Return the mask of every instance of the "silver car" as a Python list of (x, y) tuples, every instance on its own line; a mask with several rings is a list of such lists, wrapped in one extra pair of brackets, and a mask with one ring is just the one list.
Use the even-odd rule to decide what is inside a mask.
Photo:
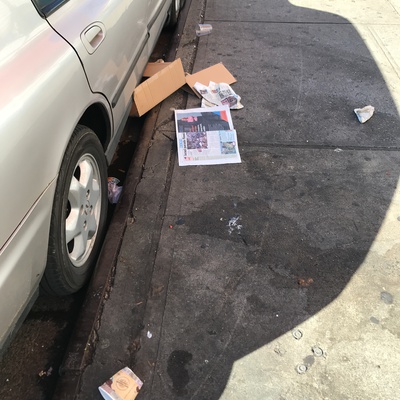
[(107, 205), (107, 164), (112, 157), (132, 106), (132, 95), (164, 25), (176, 22), (183, 0), (0, 0), (0, 74), (1, 78), (0, 111), (0, 164), (4, 179), (0, 199), (1, 224), (0, 229), (0, 349), (4, 349), (11, 336), (38, 294), (39, 284), (50, 294), (67, 295), (79, 290), (87, 281), (100, 250), (105, 229)]

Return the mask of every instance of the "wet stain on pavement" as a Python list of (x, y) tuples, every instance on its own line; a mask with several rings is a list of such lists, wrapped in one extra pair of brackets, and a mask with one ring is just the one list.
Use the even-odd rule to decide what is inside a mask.
[[(343, 220), (330, 226), (320, 224), (317, 218), (309, 223), (305, 222), (302, 226), (293, 218), (275, 212), (264, 199), (249, 199), (238, 201), (226, 196), (218, 196), (211, 202), (204, 204), (202, 208), (185, 217), (188, 234), (197, 234), (236, 243), (238, 247), (244, 236), (248, 249), (245, 253), (248, 266), (254, 266), (259, 279), (278, 290), (274, 298), (263, 295), (261, 301), (265, 303), (265, 310), (277, 309), (270, 306), (274, 303), (285, 303), (286, 299), (294, 297), (303, 304), (303, 312), (310, 314), (318, 311), (321, 306), (333, 300), (348, 281), (365, 257), (364, 242), (369, 240), (368, 235), (364, 235), (361, 241), (356, 228), (350, 219)], [(229, 234), (227, 227), (230, 215), (240, 215), (240, 235), (235, 231)], [(262, 307), (255, 297), (249, 297), (247, 301), (253, 314), (259, 313)], [(381, 298), (386, 302), (394, 301), (388, 293)], [(299, 285), (299, 278), (307, 279), (308, 285)], [(374, 231), (369, 227), (369, 236), (374, 237)]]
[(185, 388), (189, 382), (190, 378), (188, 370), (187, 371), (186, 366), (192, 359), (192, 354), (186, 351), (182, 350), (174, 350), (170, 355), (168, 359), (167, 372), (172, 381), (173, 385), (173, 389), (178, 396), (183, 396), (186, 392)]
[(314, 356), (310, 355), (306, 357), (305, 357), (303, 361), (304, 365), (308, 366), (306, 367), (308, 368), (312, 366), (314, 364), (315, 360)]
[[(243, 201), (237, 201), (237, 199), (225, 196), (218, 196), (215, 200), (210, 203), (205, 203), (202, 208), (185, 217), (185, 224), (189, 230), (189, 234), (199, 234), (208, 236), (214, 238), (244, 243), (248, 245), (258, 244), (265, 225), (266, 217), (266, 209), (268, 214), (269, 207), (265, 201), (257, 199), (250, 199)], [(247, 230), (248, 223), (252, 224), (252, 230)]]
[(250, 307), (250, 311), (253, 315), (255, 314), (259, 314), (263, 315), (267, 314), (271, 314), (275, 312), (275, 309), (272, 308), (271, 305), (267, 305), (266, 303), (262, 301), (260, 297), (254, 294), (251, 295), (247, 297), (247, 302)]
[(384, 291), (383, 293), (382, 291), (380, 297), (382, 301), (386, 304), (392, 304), (393, 302), (393, 295), (392, 295), (389, 293)]

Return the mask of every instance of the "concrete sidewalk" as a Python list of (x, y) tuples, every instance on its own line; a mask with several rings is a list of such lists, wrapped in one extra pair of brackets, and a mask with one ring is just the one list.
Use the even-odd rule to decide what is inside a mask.
[[(182, 58), (186, 69), (194, 72), (222, 61), (238, 80), (233, 89), (241, 96), (245, 109), (231, 112), (238, 135), (242, 164), (217, 166), (177, 167), (173, 108), (198, 108), (199, 99), (179, 92), (169, 98), (154, 117), (155, 130), (132, 207), (132, 218), (125, 228), (111, 289), (105, 302), (92, 355), (80, 378), (79, 399), (100, 399), (97, 387), (124, 366), (129, 366), (144, 382), (139, 400), (190, 399), (254, 399), (397, 399), (400, 388), (398, 377), (400, 366), (400, 193), (398, 189), (400, 144), (400, 54), (400, 5), (399, 1), (353, 2), (343, 1), (201, 0), (192, 2), (177, 56)], [(363, 126), (357, 121), (352, 109), (370, 104), (376, 108), (375, 116)], [(196, 39), (195, 30), (202, 19), (213, 26), (213, 34)], [(237, 226), (228, 227), (231, 218), (237, 218)]]

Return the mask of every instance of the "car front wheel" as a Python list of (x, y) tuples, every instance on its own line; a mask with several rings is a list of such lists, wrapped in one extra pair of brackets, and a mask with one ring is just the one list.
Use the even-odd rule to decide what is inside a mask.
[(107, 200), (107, 167), (104, 153), (100, 142), (92, 130), (84, 126), (78, 125), (75, 130), (68, 146), (61, 166), (56, 188), (52, 211), (47, 264), (41, 286), (46, 293), (54, 295), (67, 295), (75, 292), (82, 288), (89, 278), (93, 267), (100, 251), (106, 226)]

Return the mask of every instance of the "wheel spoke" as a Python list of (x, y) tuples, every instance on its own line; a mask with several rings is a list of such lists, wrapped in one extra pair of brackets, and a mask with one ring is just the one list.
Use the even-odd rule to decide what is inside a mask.
[(74, 238), (73, 250), (70, 254), (70, 257), (74, 260), (78, 260), (85, 254), (87, 246), (87, 231), (83, 230), (79, 235)]
[(94, 209), (96, 207), (100, 199), (100, 188), (99, 184), (97, 180), (93, 180), (92, 182), (91, 180), (90, 198), (90, 202)]
[(70, 214), (66, 220), (66, 242), (67, 244), (77, 236), (80, 234), (81, 230), (81, 224), (82, 226), (79, 209), (74, 208), (76, 209), (71, 210)]
[(88, 239), (92, 239), (95, 234), (96, 234), (97, 230), (97, 221), (95, 216), (93, 215), (89, 217), (87, 221), (87, 231)]
[(74, 177), (72, 177), (69, 190), (68, 199), (69, 200), (71, 209), (75, 209), (75, 208), (79, 209), (84, 202), (85, 200), (86, 192), (85, 187), (83, 187), (80, 181)]
[(91, 160), (89, 160), (85, 158), (79, 163), (80, 173), (80, 178), (79, 180), (81, 185), (87, 189), (89, 189), (90, 188), (92, 184), (91, 183), (93, 179), (93, 173), (94, 175), (93, 167), (90, 161)]
[(95, 207), (100, 196), (100, 188), (98, 180), (94, 171), (94, 167), (90, 161), (86, 159), (80, 163), (81, 176), (79, 181), (81, 186), (83, 189), (83, 193), (82, 193), (85, 197), (85, 201), (89, 200), (92, 206)]

